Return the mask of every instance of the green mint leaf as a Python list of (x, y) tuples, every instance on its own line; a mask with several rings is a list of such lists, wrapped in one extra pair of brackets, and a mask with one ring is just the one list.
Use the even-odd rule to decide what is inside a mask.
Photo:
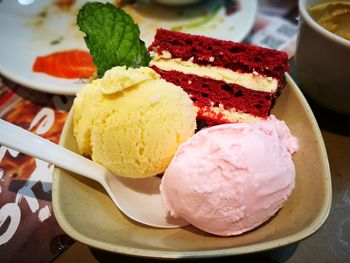
[(140, 32), (138, 25), (134, 23), (133, 18), (123, 10), (109, 3), (104, 4), (99, 2), (88, 2), (80, 9), (77, 18), (77, 23), (81, 31), (85, 33), (84, 39), (88, 47), (93, 58), (94, 63), (98, 70), (98, 76), (102, 77), (106, 71), (116, 66), (124, 66), (136, 68), (142, 66), (148, 66), (150, 60), (150, 56), (144, 42), (139, 38)]

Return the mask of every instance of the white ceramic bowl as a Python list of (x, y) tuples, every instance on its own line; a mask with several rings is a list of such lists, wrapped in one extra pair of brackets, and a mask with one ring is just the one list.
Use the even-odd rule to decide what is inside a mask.
[(332, 110), (337, 112), (350, 114), (350, 41), (340, 37), (328, 31), (314, 21), (308, 12), (308, 8), (318, 3), (327, 2), (323, 0), (299, 0), (299, 11), (300, 15), (299, 26), (299, 32), (297, 42), (297, 48), (295, 58), (297, 76), (300, 82), (300, 87), (308, 96), (321, 105)]
[[(291, 130), (292, 134), (298, 138), (300, 150), (292, 156), (296, 166), (296, 186), (292, 194), (280, 211), (266, 223), (255, 229), (239, 236), (223, 237), (216, 236), (205, 233), (190, 225), (185, 227), (174, 229), (160, 229), (139, 224), (129, 219), (117, 209), (109, 197), (98, 183), (58, 168), (54, 169), (52, 196), (53, 207), (56, 219), (64, 231), (73, 238), (90, 246), (109, 251), (129, 255), (158, 258), (198, 258), (237, 255), (266, 250), (286, 245), (303, 239), (315, 232), (327, 218), (331, 204), (331, 180), (327, 154), (319, 128), (311, 110), (302, 94), (291, 78), (287, 74), (287, 84), (272, 111), (275, 116), (285, 121)], [(77, 144), (73, 134), (73, 121), (70, 113), (60, 139), (60, 145), (73, 151), (78, 151)]]

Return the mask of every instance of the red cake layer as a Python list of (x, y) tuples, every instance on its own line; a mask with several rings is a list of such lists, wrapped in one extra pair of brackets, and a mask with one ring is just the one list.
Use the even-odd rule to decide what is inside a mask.
[(249, 73), (256, 72), (264, 76), (272, 77), (278, 80), (278, 87), (281, 88), (285, 85), (285, 80), (284, 73), (289, 71), (288, 58), (286, 53), (270, 49), (250, 45), (243, 43), (238, 43), (230, 41), (220, 40), (208, 37), (178, 32), (170, 31), (163, 29), (158, 29), (154, 41), (149, 48), (150, 51), (154, 51), (159, 54), (162, 54), (162, 51), (168, 51), (172, 56), (172, 58), (180, 58), (185, 61), (194, 58), (192, 62), (201, 65), (210, 65), (230, 69), (239, 72)]
[[(230, 110), (232, 109), (236, 111), (248, 113), (258, 117), (268, 118), (271, 108), (275, 99), (275, 94), (248, 89), (236, 84), (230, 84), (225, 82), (190, 74), (186, 74), (176, 71), (163, 71), (154, 66), (152, 68), (165, 80), (183, 88), (193, 101), (195, 106), (201, 109), (205, 107), (218, 107), (221, 103), (224, 109)], [(203, 119), (205, 116), (198, 116), (199, 119)], [(228, 122), (223, 120), (217, 122)], [(212, 117), (217, 118), (217, 115)], [(204, 113), (200, 111), (199, 114)]]
[[(232, 121), (252, 121), (256, 118), (267, 118), (280, 91), (285, 86), (285, 72), (289, 70), (287, 54), (279, 51), (238, 43), (201, 36), (158, 29), (154, 41), (148, 49), (157, 55), (151, 63), (152, 68), (157, 72), (167, 81), (182, 87), (189, 95), (198, 109), (197, 118), (211, 125), (225, 123)], [(161, 68), (163, 64), (156, 64), (159, 59), (164, 61), (173, 59), (181, 59), (181, 61), (188, 61), (185, 67), (191, 66), (190, 62), (202, 66), (207, 66), (235, 71), (235, 75), (228, 83), (223, 80), (214, 79), (204, 75), (194, 75), (196, 70), (190, 71), (184, 70), (191, 73), (180, 72), (174, 64), (167, 64), (173, 66)], [(275, 78), (277, 82), (266, 91), (266, 82), (258, 80), (262, 78), (270, 78), (271, 86)], [(238, 76), (237, 83), (231, 83), (238, 75), (242, 74), (242, 79)], [(243, 73), (251, 73), (249, 77)], [(249, 87), (250, 83), (255, 86)], [(228, 74), (226, 70), (223, 74)]]

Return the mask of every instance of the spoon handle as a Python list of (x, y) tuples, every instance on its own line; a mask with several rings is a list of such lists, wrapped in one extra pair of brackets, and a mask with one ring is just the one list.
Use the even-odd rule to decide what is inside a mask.
[(109, 173), (107, 169), (100, 165), (91, 161), (88, 159), (82, 156), (64, 148), (48, 140), (43, 138), (17, 126), (0, 119), (0, 144), (25, 154), (30, 155), (51, 163), (59, 167), (84, 176), (102, 183), (103, 180), (108, 172)]

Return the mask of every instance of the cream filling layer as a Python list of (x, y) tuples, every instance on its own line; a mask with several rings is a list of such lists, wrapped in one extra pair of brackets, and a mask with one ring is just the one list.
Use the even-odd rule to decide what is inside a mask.
[(244, 87), (248, 89), (259, 91), (272, 93), (276, 92), (278, 85), (277, 80), (271, 77), (260, 76), (257, 72), (249, 73), (242, 73), (219, 67), (211, 66), (204, 66), (196, 64), (191, 61), (184, 61), (178, 58), (173, 59), (169, 58), (165, 58), (158, 55), (155, 55), (151, 61), (149, 66), (155, 66), (161, 70), (168, 71), (175, 70), (185, 74), (191, 74), (196, 75), (202, 77), (207, 77), (212, 79), (224, 81), (231, 84), (237, 84)]
[[(203, 110), (202, 115), (211, 118), (209, 117), (213, 117), (215, 118), (213, 115), (219, 116), (217, 115), (221, 114), (223, 115), (223, 120), (225, 120), (229, 122), (243, 122), (252, 123), (260, 120), (264, 120), (264, 119), (260, 117), (254, 116), (250, 114), (231, 110), (230, 111), (225, 109), (221, 107), (205, 107), (201, 109)], [(195, 106), (198, 111), (201, 110)]]

